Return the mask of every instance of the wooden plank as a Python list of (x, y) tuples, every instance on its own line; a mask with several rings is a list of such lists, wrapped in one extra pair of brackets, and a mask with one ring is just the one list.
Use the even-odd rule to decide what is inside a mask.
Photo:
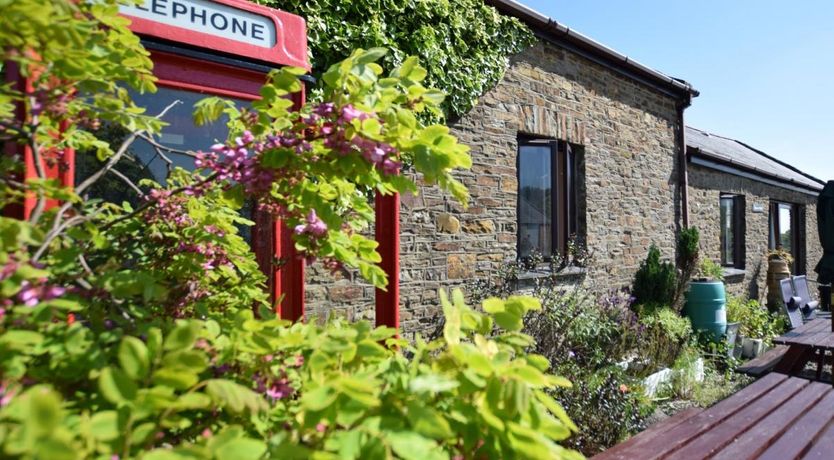
[(820, 435), (808, 452), (803, 455), (802, 460), (814, 460), (831, 459), (834, 455), (834, 425), (829, 424), (828, 428)]
[(773, 339), (773, 343), (789, 345), (796, 343), (805, 343), (809, 335), (812, 335), (818, 333), (830, 332), (830, 327), (826, 328), (828, 326), (827, 321), (819, 320), (813, 320), (793, 330)]
[(684, 410), (649, 427), (645, 430), (623, 442), (593, 457), (592, 460), (631, 460), (631, 456), (626, 452), (637, 440), (656, 439), (662, 439), (663, 433), (675, 426), (685, 421), (704, 410), (695, 406)]
[(833, 334), (829, 331), (819, 331), (811, 333), (805, 334), (797, 339), (795, 343), (810, 345), (816, 345), (824, 342), (828, 340)]
[(672, 452), (682, 446), (692, 438), (709, 429), (764, 395), (787, 379), (786, 375), (775, 373), (770, 373), (712, 407), (693, 416), (665, 431), (662, 437), (646, 436), (637, 435), (629, 447), (618, 452), (618, 458), (647, 460), (660, 458)]
[(769, 414), (777, 410), (784, 404), (808, 386), (810, 381), (798, 378), (791, 378), (768, 392), (767, 396), (757, 399), (710, 429), (702, 432), (667, 458), (685, 459), (706, 458), (730, 443), (737, 437), (752, 429)]
[(797, 458), (803, 453), (817, 436), (829, 423), (834, 415), (834, 392), (829, 392), (812, 408), (794, 423), (769, 447), (757, 458), (765, 460), (780, 460)]
[(834, 333), (829, 333), (824, 337), (819, 338), (813, 345), (816, 348), (824, 350), (829, 350), (834, 348)]
[(787, 352), (790, 347), (783, 345), (779, 345), (769, 350), (762, 355), (747, 362), (735, 369), (736, 372), (758, 377), (772, 370), (777, 365)]
[(768, 447), (801, 416), (824, 396), (831, 391), (831, 387), (826, 384), (815, 382), (797, 394), (744, 433), (738, 436), (728, 445), (715, 454), (713, 459), (722, 460), (745, 460), (755, 458)]
[(791, 345), (783, 357), (774, 368), (775, 372), (789, 375), (793, 375), (797, 374), (803, 370), (808, 361), (813, 355), (814, 351), (812, 347), (803, 345)]

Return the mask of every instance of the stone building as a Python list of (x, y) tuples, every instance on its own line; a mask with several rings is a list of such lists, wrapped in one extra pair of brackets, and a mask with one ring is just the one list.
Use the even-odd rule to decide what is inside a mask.
[[(702, 140), (710, 138), (698, 130), (684, 130), (684, 110), (698, 94), (688, 83), (652, 70), (511, 0), (486, 0), (503, 14), (516, 16), (531, 28), (539, 40), (528, 49), (511, 58), (504, 77), (468, 114), (450, 124), (454, 135), (471, 147), (472, 169), (459, 175), (472, 195), (467, 210), (435, 187), (421, 186), (419, 195), (401, 196), (401, 326), (407, 335), (433, 328), (439, 315), (437, 291), (465, 285), (494, 274), (502, 266), (534, 252), (564, 253), (572, 236), (584, 241), (593, 257), (587, 268), (570, 269), (568, 282), (580, 282), (598, 290), (628, 286), (651, 244), (657, 245), (666, 259), (674, 260), (676, 235), (682, 226), (692, 224), (701, 228), (703, 254), (721, 260), (721, 212), (731, 195), (747, 233), (736, 238), (744, 247), (734, 254), (729, 280), (732, 292), (759, 295), (766, 269), (762, 267), (762, 257), (768, 246), (769, 206), (796, 220), (797, 249), (802, 270), (808, 271), (818, 249), (811, 193), (821, 186), (816, 180), (738, 142), (736, 150), (712, 149)], [(374, 317), (374, 290), (354, 273), (342, 272), (334, 279), (310, 270), (307, 289), (308, 313), (319, 316), (336, 312), (352, 319)], [(750, 165), (739, 164), (746, 157), (734, 157), (740, 149), (750, 156)], [(687, 136), (693, 137), (687, 156), (683, 145)], [(525, 277), (543, 276), (542, 270), (533, 269)]]
[[(479, 104), (468, 114), (451, 124), (453, 134), (472, 148), (473, 168), (460, 176), (472, 195), (470, 206), (465, 209), (435, 187), (422, 187), (418, 195), (401, 197), (401, 324), (405, 331), (425, 330), (437, 317), (437, 290), (466, 284), (495, 272), (502, 265), (535, 250), (543, 253), (564, 252), (571, 234), (586, 242), (595, 257), (590, 270), (573, 274), (584, 282), (612, 286), (628, 285), (651, 243), (659, 246), (666, 257), (673, 258), (675, 235), (682, 218), (680, 178), (682, 114), (697, 92), (688, 84), (648, 68), (517, 3), (499, 0), (488, 1), (502, 13), (516, 16), (529, 25), (539, 39), (535, 45), (513, 57), (501, 82), (481, 98)], [(360, 282), (354, 274), (343, 273), (334, 281), (307, 284), (307, 300), (312, 314), (324, 313), (315, 309), (324, 304), (353, 318), (373, 316), (373, 288)], [(319, 279), (315, 273), (307, 279)]]
[(823, 182), (739, 141), (687, 127), (688, 188), (691, 225), (698, 227), (701, 234), (701, 254), (725, 266), (725, 282), (730, 293), (760, 299), (766, 294), (767, 251), (778, 246), (791, 253), (795, 260), (791, 270), (795, 274), (809, 274), (811, 279), (817, 279), (812, 269), (823, 254), (817, 230), (816, 199), (823, 187)]

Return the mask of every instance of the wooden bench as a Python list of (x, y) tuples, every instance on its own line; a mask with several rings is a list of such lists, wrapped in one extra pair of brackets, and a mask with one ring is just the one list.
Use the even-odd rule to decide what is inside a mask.
[(755, 377), (759, 377), (770, 372), (782, 359), (788, 350), (789, 346), (779, 345), (764, 353), (758, 357), (746, 362), (734, 370), (737, 372)]
[(701, 459), (708, 458), (734, 460), (747, 459), (759, 459), (832, 458), (834, 449), (834, 389), (831, 385), (775, 373), (770, 373), (710, 408), (671, 418), (594, 457), (595, 460), (632, 459), (648, 460), (655, 459)]

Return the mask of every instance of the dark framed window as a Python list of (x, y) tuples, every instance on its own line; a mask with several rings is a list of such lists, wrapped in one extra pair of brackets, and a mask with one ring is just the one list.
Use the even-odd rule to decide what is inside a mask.
[(769, 224), (770, 229), (769, 234), (769, 249), (782, 249), (788, 252), (793, 256), (794, 260), (792, 268), (792, 272), (798, 275), (803, 274), (805, 265), (804, 262), (804, 253), (802, 229), (801, 223), (802, 219), (800, 206), (792, 203), (778, 202), (773, 201), (770, 205)]
[(744, 268), (745, 255), (744, 251), (745, 243), (744, 197), (740, 195), (724, 194), (720, 194), (720, 242), (721, 264), (726, 267), (731, 267), (740, 269)]
[(520, 138), (517, 161), (518, 181), (518, 256), (523, 259), (539, 252), (548, 260), (553, 254), (566, 255), (569, 239), (578, 233), (577, 188), (577, 162), (574, 148), (567, 142), (549, 139)]

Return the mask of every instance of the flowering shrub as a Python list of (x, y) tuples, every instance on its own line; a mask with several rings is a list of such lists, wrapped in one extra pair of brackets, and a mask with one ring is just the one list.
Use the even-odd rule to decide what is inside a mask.
[[(165, 116), (151, 117), (132, 105), (123, 86), (153, 90), (146, 53), (118, 16), (115, 2), (25, 1), (0, 4), (0, 62), (14, 62), (32, 79), (35, 93), (0, 87), (0, 105), (25, 107), (26, 118), (13, 118), (11, 109), (0, 113), (3, 140), (28, 145), (36, 163), (36, 179), (24, 182), (7, 168), (0, 183), (0, 206), (15, 205), (28, 194), (38, 203), (28, 220), (0, 217), (0, 451), (3, 458), (217, 459), (296, 458), (574, 458), (579, 455), (556, 444), (578, 430), (546, 391), (569, 382), (547, 373), (547, 359), (524, 352), (534, 341), (522, 332), (524, 315), (540, 306), (531, 298), (487, 299), (480, 314), (464, 304), (461, 292), (441, 298), (447, 319), (442, 339), (411, 344), (395, 337), (396, 331), (363, 323), (293, 324), (277, 319), (265, 289), (265, 279), (237, 226), (252, 224), (239, 213), (245, 200), (291, 225), (302, 256), (355, 267), (378, 287), (385, 284), (375, 245), (360, 234), (372, 217), (367, 192), (392, 193), (415, 189), (409, 178), (396, 174), (401, 162), (409, 161), (427, 182), (435, 182), (464, 202), (467, 193), (451, 172), (470, 163), (466, 150), (443, 126), (423, 126), (417, 114), (437, 109), (441, 95), (419, 84), (426, 73), (413, 58), (384, 78), (377, 62), (385, 50), (359, 51), (324, 74), (323, 101), (295, 112), (286, 96), (300, 88), (297, 68), (273, 72), (250, 111), (213, 97), (194, 110), (198, 123), (226, 114), (230, 120), (230, 139), (196, 155), (198, 172), (173, 169), (165, 186), (145, 181), (135, 185), (118, 173), (118, 164), (135, 138), (153, 139)], [(97, 151), (104, 165), (71, 191), (46, 178), (42, 164), (62, 165), (58, 153), (66, 146)], [(99, 179), (113, 175), (143, 194), (138, 205), (118, 204), (81, 198)], [(118, 146), (95, 137), (98, 119), (130, 133)], [(87, 122), (86, 130), (64, 123), (77, 118)], [(68, 40), (73, 49), (65, 50), (74, 60), (60, 58)], [(114, 72), (100, 74), (99, 59)]]

